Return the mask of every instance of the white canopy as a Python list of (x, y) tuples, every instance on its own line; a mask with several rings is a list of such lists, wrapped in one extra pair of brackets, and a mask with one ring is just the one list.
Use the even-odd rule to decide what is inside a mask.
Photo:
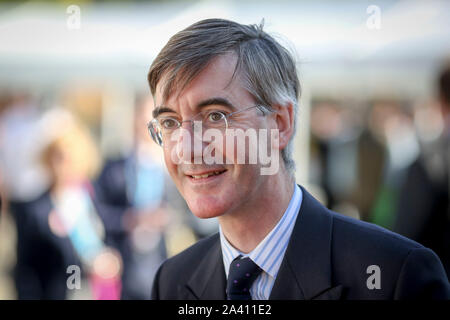
[(401, 75), (409, 79), (412, 75), (423, 78), (419, 80), (420, 86), (428, 80), (437, 64), (450, 54), (450, 3), (446, 1), (376, 1), (380, 12), (380, 29), (368, 29), (367, 22), (371, 15), (366, 1), (330, 1), (317, 3), (312, 1), (207, 1), (190, 2), (103, 4), (81, 5), (80, 28), (72, 30), (67, 27), (68, 14), (65, 6), (28, 2), (21, 5), (0, 6), (0, 82), (29, 82), (43, 84), (70, 77), (119, 78), (145, 86), (145, 75), (151, 62), (170, 36), (185, 27), (203, 18), (218, 17), (231, 19), (244, 23), (259, 23), (264, 17), (266, 30), (287, 40), (296, 51), (305, 75), (310, 78), (312, 86), (320, 86), (324, 76), (350, 79), (369, 74), (376, 77), (379, 73), (392, 80)]

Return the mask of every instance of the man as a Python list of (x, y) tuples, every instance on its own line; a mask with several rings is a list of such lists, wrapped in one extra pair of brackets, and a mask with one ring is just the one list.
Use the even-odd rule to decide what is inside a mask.
[(437, 139), (430, 141), (423, 141), (420, 154), (407, 170), (406, 177), (401, 189), (398, 204), (396, 221), (393, 230), (416, 241), (417, 241), (433, 250), (441, 259), (448, 276), (450, 275), (450, 202), (449, 198), (450, 150), (450, 66), (446, 66), (439, 74), (437, 81), (438, 100), (444, 126), (441, 134)]
[[(292, 145), (296, 126), (297, 100), (300, 89), (295, 63), (291, 54), (258, 26), (249, 26), (219, 19), (207, 19), (194, 24), (173, 36), (159, 54), (151, 66), (148, 78), (155, 105), (149, 129), (155, 141), (163, 147), (166, 167), (193, 214), (202, 219), (218, 217), (220, 232), (199, 242), (163, 263), (156, 275), (152, 293), (153, 299), (357, 299), (450, 298), (449, 283), (439, 259), (432, 251), (412, 241), (378, 227), (339, 215), (326, 209), (303, 188), (295, 184)], [(267, 162), (263, 150), (271, 150), (271, 158)], [(255, 163), (253, 152), (256, 146), (259, 158)], [(273, 155), (282, 159), (278, 165)]]

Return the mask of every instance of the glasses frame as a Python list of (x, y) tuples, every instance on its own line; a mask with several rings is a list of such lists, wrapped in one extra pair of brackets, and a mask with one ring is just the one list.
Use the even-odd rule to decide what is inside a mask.
[[(159, 131), (162, 131), (158, 118), (154, 118), (148, 123), (147, 128), (150, 135), (155, 143), (162, 147), (163, 147), (163, 140), (162, 135), (159, 135), (154, 127), (159, 127)], [(228, 119), (233, 115), (247, 111), (256, 107), (264, 113), (263, 109), (260, 109), (264, 106), (257, 104), (252, 106), (226, 114), (222, 111), (217, 110), (216, 112), (220, 112), (224, 115), (225, 125), (225, 130), (228, 129)], [(176, 130), (180, 128), (184, 122), (192, 122), (192, 125), (194, 125), (194, 119), (203, 112), (199, 112), (198, 114), (194, 115), (191, 119), (180, 121), (174, 118), (168, 117), (175, 121), (178, 125), (173, 129)]]

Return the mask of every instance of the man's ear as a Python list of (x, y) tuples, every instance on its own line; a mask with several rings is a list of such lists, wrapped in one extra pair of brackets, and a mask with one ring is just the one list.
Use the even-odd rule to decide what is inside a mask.
[(294, 132), (294, 119), (295, 115), (294, 112), (294, 108), (292, 102), (290, 102), (283, 105), (279, 105), (275, 106), (276, 113), (275, 118), (276, 124), (279, 131), (279, 148), (280, 150), (284, 149), (287, 145)]

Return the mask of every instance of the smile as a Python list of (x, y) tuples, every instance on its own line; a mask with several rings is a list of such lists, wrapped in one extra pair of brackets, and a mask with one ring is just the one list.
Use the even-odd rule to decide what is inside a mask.
[(197, 174), (187, 175), (194, 180), (199, 180), (208, 179), (209, 177), (216, 176), (220, 175), (227, 171), (228, 170), (216, 170), (218, 171), (213, 171), (205, 173), (199, 174)]

